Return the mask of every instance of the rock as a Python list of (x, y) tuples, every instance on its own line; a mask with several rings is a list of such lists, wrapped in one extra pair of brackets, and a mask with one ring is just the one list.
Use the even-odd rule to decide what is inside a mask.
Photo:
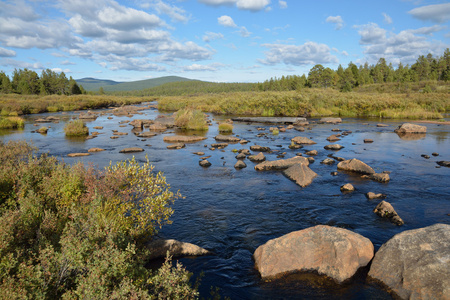
[(113, 132), (113, 135), (117, 136), (121, 136), (128, 135), (128, 133), (124, 132)]
[(430, 157), (430, 156), (426, 154), (423, 154), (420, 156), (426, 159), (429, 159)]
[(313, 227), (298, 231), (292, 232), (281, 237), (271, 240), (257, 248), (253, 255), (256, 267), (263, 279), (270, 278), (293, 272), (305, 271), (306, 272), (315, 271), (322, 275), (328, 276), (340, 283), (352, 277), (360, 267), (366, 266), (373, 257), (374, 249), (372, 242), (368, 239), (358, 234), (342, 228), (331, 227), (323, 225)]
[(198, 256), (212, 254), (207, 250), (205, 249), (190, 243), (186, 243), (171, 239), (167, 240), (162, 239), (158, 239), (151, 242), (147, 244), (147, 247), (150, 251), (150, 255), (146, 258), (149, 260), (166, 257), (168, 251), (172, 257), (189, 256)]
[(192, 143), (204, 140), (206, 139), (206, 137), (198, 136), (186, 136), (177, 135), (173, 136), (165, 136), (163, 139), (164, 142), (169, 142), (167, 143), (175, 142), (188, 143)]
[(247, 149), (242, 149), (238, 151), (240, 154), (250, 155), (252, 153)]
[(50, 123), (51, 121), (46, 119), (38, 118), (40, 119), (36, 119), (35, 122), (40, 123)]
[(340, 187), (341, 192), (351, 192), (355, 190), (355, 189), (353, 185), (349, 183), (347, 183)]
[(347, 160), (340, 162), (337, 166), (338, 170), (341, 170), (354, 172), (364, 174), (372, 174), (376, 172), (369, 166), (363, 162), (359, 160), (354, 158), (354, 159)]
[(263, 153), (261, 152), (256, 155), (252, 155), (248, 156), (248, 159), (254, 162), (261, 162), (265, 161), (266, 158), (265, 157)]
[(88, 156), (91, 154), (89, 153), (70, 153), (66, 156), (71, 157), (77, 157)]
[(133, 126), (134, 128), (138, 128), (142, 129), (144, 124), (143, 120), (135, 119), (137, 120), (131, 120), (133, 121), (129, 122), (129, 125)]
[(244, 153), (240, 153), (234, 158), (239, 159), (245, 159), (247, 157)]
[(296, 163), (287, 169), (283, 172), (285, 176), (292, 180), (302, 187), (305, 187), (311, 184), (314, 178), (318, 176), (314, 171), (309, 168), (307, 164), (301, 163)]
[(381, 282), (403, 299), (449, 299), (450, 291), (450, 225), (446, 224), (436, 224), (428, 227), (412, 230), (408, 230), (397, 234), (380, 247), (374, 258), (368, 276)]
[(336, 150), (336, 151), (341, 149), (345, 147), (338, 144), (331, 144), (329, 145), (324, 146), (324, 149), (329, 150)]
[(335, 162), (334, 160), (330, 158), (327, 158), (323, 160), (322, 159), (321, 164), (331, 165), (335, 163)]
[(300, 126), (296, 126), (298, 127), (293, 128), (298, 131), (303, 132), (305, 131), (305, 128)]
[(307, 157), (309, 163), (314, 163), (315, 161), (316, 160), (312, 157)]
[(372, 180), (384, 183), (386, 183), (390, 181), (390, 177), (388, 173), (375, 173), (371, 174), (362, 176), (365, 178), (368, 178)]
[(310, 139), (306, 137), (305, 137), (298, 136), (291, 139), (291, 142), (297, 144), (306, 144), (310, 145), (315, 144), (317, 143), (315, 142)]
[(369, 198), (369, 200), (376, 199), (382, 199), (386, 198), (386, 195), (384, 194), (378, 193), (378, 194), (371, 192), (369, 192), (365, 194), (368, 200)]
[(205, 155), (205, 153), (203, 152), (194, 152), (193, 154), (201, 156)]
[(398, 128), (394, 130), (394, 132), (399, 133), (426, 133), (427, 128), (425, 127), (427, 126), (423, 126), (410, 123), (405, 123), (401, 125)]
[(119, 153), (126, 153), (143, 152), (144, 150), (144, 149), (137, 147), (131, 147), (129, 148), (125, 148), (119, 151)]
[(149, 126), (149, 130), (154, 131), (166, 131), (168, 127), (166, 125), (159, 122), (155, 122), (155, 123)]
[(228, 146), (230, 144), (226, 143), (214, 143), (210, 145), (212, 146), (211, 147), (215, 148), (222, 149)]
[(336, 135), (332, 135), (330, 136), (325, 140), (329, 140), (327, 141), (332, 142), (342, 140)]
[(376, 207), (376, 208), (372, 211), (381, 217), (387, 218), (393, 223), (400, 226), (404, 224), (404, 222), (399, 216), (393, 207), (390, 203), (383, 200)]
[(283, 159), (274, 161), (266, 161), (255, 166), (255, 170), (259, 171), (276, 170), (283, 170), (288, 168), (294, 165), (295, 164), (305, 164), (307, 167), (309, 164), (308, 160), (304, 157), (299, 156), (295, 156), (295, 157), (287, 159)]
[(305, 154), (310, 156), (314, 156), (318, 155), (318, 151), (316, 150), (310, 150), (312, 151), (307, 151)]
[(42, 134), (46, 134), (48, 132), (48, 128), (46, 127), (42, 127), (38, 129), (37, 132)]
[(435, 156), (439, 156), (439, 153), (435, 152), (433, 152), (432, 155)]
[(340, 132), (341, 130), (338, 128), (334, 128), (330, 131), (336, 132)]
[(199, 165), (203, 167), (207, 167), (211, 166), (211, 164), (208, 160), (204, 159), (203, 161), (202, 159), (199, 163)]
[(238, 160), (234, 166), (236, 169), (246, 168), (247, 166), (244, 161), (240, 160)]
[(364, 139), (364, 143), (373, 143), (373, 140), (371, 139)]
[(340, 118), (328, 117), (324, 117), (319, 120), (319, 123), (332, 123), (330, 124), (342, 123), (342, 119)]
[(90, 120), (94, 120), (99, 116), (91, 112), (86, 112), (88, 113), (80, 113), (79, 117), (77, 118), (81, 119)]
[(116, 136), (111, 136), (110, 139), (118, 139), (120, 137)]
[(448, 167), (450, 167), (450, 161), (437, 161), (437, 164), (441, 166)]
[(338, 172), (334, 172), (336, 171), (329, 173), (333, 176), (337, 176), (338, 174)]
[(153, 137), (157, 135), (156, 133), (148, 131), (140, 133), (136, 136), (143, 138), (148, 138)]
[(377, 127), (389, 127), (389, 125), (388, 124), (384, 124), (380, 123), (381, 124), (377, 124)]
[(97, 130), (101, 130), (105, 127), (101, 126), (94, 126), (96, 127), (92, 127)]
[(176, 143), (172, 144), (168, 146), (167, 145), (167, 149), (172, 149), (170, 150), (179, 149), (185, 148), (186, 145), (183, 143)]
[(105, 149), (99, 148), (91, 148), (87, 151), (90, 152), (98, 152), (105, 151)]
[(241, 141), (241, 139), (240, 138), (229, 135), (217, 135), (216, 137), (215, 135), (215, 140), (218, 141), (226, 142), (231, 143), (236, 143)]
[(257, 145), (252, 145), (254, 146), (250, 146), (250, 150), (254, 151), (263, 152), (269, 152), (272, 150), (268, 147), (265, 147)]

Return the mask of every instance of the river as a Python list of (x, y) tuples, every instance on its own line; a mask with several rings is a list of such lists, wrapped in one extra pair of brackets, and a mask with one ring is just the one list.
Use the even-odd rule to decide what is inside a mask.
[[(160, 113), (154, 109), (147, 109), (132, 117), (112, 117), (109, 110), (100, 110), (103, 114), (94, 121), (86, 122), (91, 131), (103, 132), (95, 139), (65, 138), (63, 129), (65, 122), (79, 114), (75, 112), (33, 115), (27, 116), (24, 130), (0, 130), (0, 137), (2, 141), (23, 139), (32, 142), (42, 152), (47, 152), (69, 163), (80, 160), (100, 167), (135, 156), (139, 161), (144, 161), (146, 154), (157, 171), (163, 171), (173, 190), (179, 190), (185, 198), (176, 201), (172, 218), (173, 224), (162, 227), (159, 236), (193, 243), (212, 251), (214, 255), (179, 259), (196, 278), (202, 271), (201, 296), (208, 297), (211, 285), (220, 288), (220, 293), (232, 299), (391, 299), (390, 295), (375, 283), (368, 281), (363, 270), (347, 284), (337, 285), (315, 275), (294, 275), (280, 281), (263, 282), (254, 268), (252, 255), (256, 248), (269, 240), (294, 231), (321, 224), (345, 228), (370, 238), (376, 249), (397, 233), (438, 223), (450, 224), (450, 168), (438, 167), (435, 161), (450, 160), (450, 125), (427, 124), (427, 135), (412, 140), (402, 139), (393, 131), (403, 120), (389, 120), (346, 118), (338, 125), (311, 123), (318, 120), (310, 119), (312, 129), (301, 132), (291, 129), (273, 136), (268, 129), (274, 125), (251, 123), (234, 123), (233, 135), (250, 141), (247, 145), (231, 144), (223, 150), (209, 150), (218, 132), (216, 121), (225, 119), (230, 116), (208, 116), (215, 121), (205, 134), (206, 140), (191, 144), (180, 150), (167, 150), (162, 137), (175, 134), (173, 129), (143, 141), (131, 132), (132, 127), (119, 122), (135, 119), (155, 119)], [(258, 172), (253, 169), (254, 164), (246, 159), (247, 168), (235, 170), (236, 154), (231, 150), (247, 148), (255, 144), (279, 151), (266, 155), (268, 160), (275, 160), (280, 153), (286, 152), (285, 159), (315, 148), (319, 153), (310, 167), (319, 175), (309, 187), (301, 188), (279, 172)], [(336, 177), (331, 175), (337, 164), (327, 165), (319, 163), (330, 154), (348, 159), (357, 158), (374, 168), (376, 172), (390, 171), (390, 182), (382, 184), (340, 171)], [(390, 202), (405, 222), (404, 226), (397, 226), (371, 212), (380, 200), (367, 200), (364, 194), (370, 191), (387, 194), (386, 201)], [(326, 139), (334, 128), (353, 132), (337, 142), (345, 147), (339, 151), (324, 150), (324, 146), (330, 144)], [(62, 118), (59, 123), (41, 124), (51, 127), (47, 134), (32, 133), (36, 119), (50, 115)], [(289, 149), (290, 139), (296, 136), (305, 136), (313, 139), (317, 144), (294, 150)], [(84, 152), (93, 147), (99, 147), (107, 150), (81, 158), (69, 158), (67, 153)], [(208, 168), (200, 168), (197, 151), (204, 151), (212, 165)], [(135, 146), (144, 148), (145, 152), (130, 154), (118, 153), (122, 148)], [(353, 193), (342, 194), (339, 187), (350, 182), (356, 189)], [(129, 133), (116, 139), (110, 139), (113, 130)], [(377, 127), (377, 123), (384, 123), (389, 127)], [(93, 126), (103, 126), (103, 130), (94, 130)], [(364, 139), (373, 139), (373, 143), (364, 143)], [(430, 159), (422, 158), (422, 154), (430, 155)], [(256, 136), (265, 131), (266, 136)], [(440, 156), (432, 156), (433, 151)]]

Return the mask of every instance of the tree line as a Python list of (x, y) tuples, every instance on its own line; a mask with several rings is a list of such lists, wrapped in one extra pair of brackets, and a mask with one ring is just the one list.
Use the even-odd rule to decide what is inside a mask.
[(295, 90), (306, 87), (321, 88), (335, 88), (344, 91), (350, 91), (354, 88), (369, 84), (398, 82), (396, 83), (411, 83), (423, 81), (450, 81), (450, 51), (448, 47), (441, 57), (435, 57), (431, 54), (419, 56), (415, 63), (410, 66), (400, 63), (395, 70), (391, 62), (388, 64), (384, 58), (380, 58), (376, 65), (369, 65), (367, 62), (363, 65), (357, 66), (351, 61), (345, 69), (340, 64), (336, 71), (317, 63), (309, 72), (307, 76), (303, 75), (283, 76), (280, 78), (272, 78), (261, 83), (258, 83), (258, 89), (262, 91), (266, 91), (270, 90), (275, 91)]
[(49, 69), (43, 70), (40, 76), (34, 71), (26, 68), (24, 69), (15, 69), (11, 78), (2, 71), (0, 71), (0, 93), (4, 94), (8, 94), (12, 93), (26, 95), (51, 95), (55, 94), (62, 95), (69, 95), (84, 94), (86, 93), (82, 86), (77, 84), (75, 80), (71, 77), (68, 79), (64, 72), (58, 73)]

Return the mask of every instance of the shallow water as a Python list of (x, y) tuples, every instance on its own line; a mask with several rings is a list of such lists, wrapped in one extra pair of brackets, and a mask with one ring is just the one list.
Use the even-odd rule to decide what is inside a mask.
[[(311, 124), (312, 130), (300, 132), (291, 129), (274, 137), (267, 129), (274, 125), (235, 123), (233, 134), (250, 141), (248, 145), (231, 144), (223, 150), (208, 150), (218, 132), (216, 121), (205, 135), (207, 139), (180, 150), (167, 150), (162, 138), (174, 132), (169, 131), (143, 141), (131, 133), (131, 126), (119, 127), (119, 122), (134, 119), (154, 119), (159, 113), (155, 110), (145, 110), (132, 118), (115, 116), (109, 121), (110, 112), (104, 109), (105, 115), (87, 123), (90, 130), (104, 133), (91, 140), (65, 138), (63, 130), (64, 124), (78, 113), (52, 114), (61, 118), (62, 122), (33, 126), (35, 119), (48, 115), (28, 115), (25, 130), (0, 131), (2, 141), (22, 139), (33, 142), (40, 150), (59, 157), (69, 164), (79, 160), (102, 167), (134, 156), (142, 162), (147, 154), (156, 171), (163, 171), (173, 190), (179, 190), (185, 198), (177, 200), (174, 206), (173, 224), (164, 227), (158, 235), (196, 244), (214, 252), (211, 256), (181, 259), (182, 263), (197, 276), (204, 271), (200, 292), (205, 297), (209, 296), (209, 286), (220, 287), (222, 295), (237, 299), (391, 299), (390, 295), (375, 284), (367, 281), (363, 270), (350, 282), (340, 286), (314, 275), (296, 275), (277, 282), (262, 282), (254, 267), (252, 255), (256, 248), (267, 241), (287, 233), (320, 224), (325, 224), (349, 229), (370, 239), (377, 249), (396, 233), (438, 223), (450, 224), (450, 187), (449, 182), (450, 168), (437, 167), (436, 160), (450, 160), (450, 125), (427, 124), (427, 134), (416, 141), (402, 139), (392, 131), (403, 121), (384, 121), (376, 119), (344, 119), (342, 124)], [(233, 149), (247, 148), (256, 144), (286, 153), (286, 159), (313, 149), (320, 151), (311, 167), (319, 175), (309, 187), (301, 188), (278, 172), (255, 172), (253, 163), (245, 159), (248, 168), (237, 170), (233, 167), (236, 161)], [(336, 163), (330, 166), (319, 163), (330, 154), (348, 159), (357, 158), (373, 167), (377, 172), (390, 171), (391, 181), (385, 185), (342, 172), (333, 177), (330, 172), (336, 171)], [(367, 200), (364, 194), (369, 191), (386, 194), (386, 201), (390, 202), (405, 222), (404, 226), (396, 226), (371, 212), (380, 200)], [(324, 150), (324, 146), (330, 144), (325, 138), (333, 134), (332, 128), (353, 131), (337, 143), (346, 147), (339, 151)], [(289, 149), (290, 139), (295, 136), (311, 137), (317, 144), (294, 150)], [(82, 158), (68, 158), (67, 153), (84, 152), (93, 147), (100, 147), (107, 150)], [(198, 165), (199, 157), (192, 153), (200, 150), (211, 156), (212, 167), (203, 168)], [(123, 147), (143, 147), (145, 152), (130, 154), (118, 153)], [(338, 188), (346, 183), (352, 183), (357, 191), (343, 195)], [(46, 135), (30, 132), (42, 126), (52, 126)], [(129, 133), (112, 141), (112, 130)], [(267, 160), (275, 160), (279, 153), (266, 154)], [(209, 116), (217, 121), (227, 118), (222, 116)], [(364, 144), (363, 139), (373, 139), (374, 143)], [(260, 132), (267, 132), (267, 137), (256, 137)], [(390, 127), (375, 127), (379, 123), (385, 123)], [(94, 130), (93, 126), (103, 126), (104, 130)], [(257, 127), (265, 127), (266, 131), (258, 131)], [(431, 156), (432, 152), (440, 153), (438, 157)], [(430, 159), (422, 158), (421, 154), (429, 155)]]

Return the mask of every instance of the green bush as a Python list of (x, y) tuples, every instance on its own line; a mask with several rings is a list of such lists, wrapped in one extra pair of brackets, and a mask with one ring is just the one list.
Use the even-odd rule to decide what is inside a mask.
[(31, 155), (36, 149), (24, 142), (0, 143), (0, 299), (7, 299), (76, 299), (153, 299), (157, 298), (194, 299), (198, 297), (198, 291), (189, 282), (190, 274), (179, 263), (173, 268), (169, 257), (159, 270), (153, 271), (144, 268), (148, 251), (144, 245), (150, 236), (156, 233), (161, 226), (169, 222), (169, 218), (173, 211), (170, 206), (180, 194), (172, 193), (162, 173), (155, 174), (149, 162), (139, 165), (134, 158), (108, 167), (102, 171), (81, 164), (67, 165), (48, 155), (35, 156)]
[(208, 130), (208, 125), (206, 124), (206, 120), (205, 115), (202, 111), (198, 110), (188, 109), (181, 109), (176, 113), (175, 120), (175, 125), (181, 128), (189, 130)]
[(65, 135), (68, 136), (80, 136), (87, 135), (89, 134), (89, 130), (86, 126), (82, 120), (76, 119), (78, 120), (73, 120), (66, 124), (64, 128)]
[(223, 123), (219, 124), (219, 132), (227, 133), (231, 133), (233, 130), (233, 125), (228, 123)]

